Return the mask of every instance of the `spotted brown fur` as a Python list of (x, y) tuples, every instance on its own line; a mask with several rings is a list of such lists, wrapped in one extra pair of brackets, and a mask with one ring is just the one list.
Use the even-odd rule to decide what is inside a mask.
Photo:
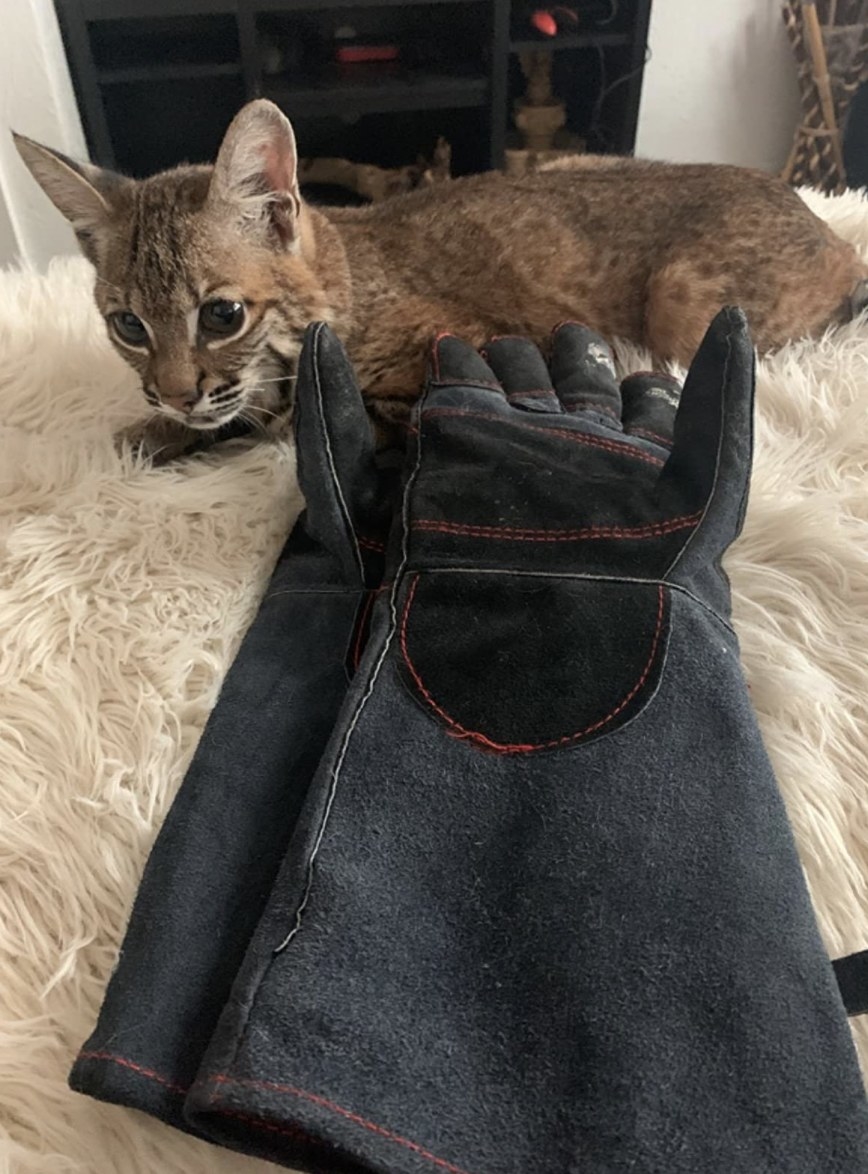
[[(689, 361), (714, 313), (727, 303), (743, 306), (760, 351), (776, 347), (793, 337), (815, 334), (847, 314), (851, 297), (868, 272), (850, 245), (840, 239), (781, 181), (761, 172), (726, 166), (669, 164), (591, 157), (519, 179), (491, 173), (421, 190), (361, 209), (313, 209), (302, 204), (295, 179), (295, 142), (287, 120), (267, 101), (246, 106), (228, 132), (215, 167), (183, 167), (140, 181), (125, 180), (64, 160), (25, 139), (18, 146), (37, 178), (73, 223), (97, 271), (96, 298), (103, 313), (128, 308), (152, 326), (156, 342), (148, 352), (120, 351), (137, 369), (145, 386), (164, 398), (186, 385), (242, 387), (244, 412), (257, 427), (274, 427), (289, 409), (292, 376), (304, 329), (311, 320), (328, 320), (345, 340), (374, 419), (387, 426), (401, 421), (422, 387), (430, 339), (440, 331), (453, 331), (478, 346), (494, 334), (522, 334), (544, 346), (554, 322), (577, 318), (608, 337), (620, 336), (648, 346), (659, 360)], [(191, 345), (187, 323), (205, 289), (231, 289), (247, 304), (248, 329), (218, 350)], [(77, 179), (100, 204), (72, 185)]]

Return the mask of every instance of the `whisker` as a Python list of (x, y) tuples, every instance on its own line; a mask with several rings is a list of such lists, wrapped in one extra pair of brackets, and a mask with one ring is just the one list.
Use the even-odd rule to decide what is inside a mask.
[(250, 425), (254, 428), (260, 431), (264, 431), (261, 421), (253, 417), (246, 412), (246, 410), (242, 409), (237, 413), (236, 418)]
[(283, 415), (285, 413), (272, 412), (274, 411), (257, 406), (256, 410), (259, 415), (269, 416), (276, 419)]
[(123, 293), (120, 287), (115, 284), (108, 281), (98, 275), (95, 275), (95, 282), (102, 285), (119, 296), (123, 301)]

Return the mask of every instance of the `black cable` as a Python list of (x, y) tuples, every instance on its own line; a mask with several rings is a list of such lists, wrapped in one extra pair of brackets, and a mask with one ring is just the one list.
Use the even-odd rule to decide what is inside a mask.
[(620, 0), (609, 0), (609, 14), (605, 19), (596, 21), (597, 27), (605, 27), (613, 23), (616, 19), (619, 13), (620, 4)]
[(589, 127), (588, 137), (594, 136), (607, 146), (611, 147), (611, 141), (608, 136), (601, 132), (599, 124), (603, 106), (606, 100), (614, 90), (642, 72), (653, 57), (650, 46), (646, 45), (645, 55), (641, 64), (627, 73), (620, 76), (607, 86), (606, 81), (605, 56), (602, 46), (596, 44), (600, 65), (600, 91), (594, 106)]

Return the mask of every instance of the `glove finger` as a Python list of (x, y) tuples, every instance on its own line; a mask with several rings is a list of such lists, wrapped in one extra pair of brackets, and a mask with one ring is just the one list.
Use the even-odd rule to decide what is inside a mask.
[(702, 523), (679, 558), (678, 567), (681, 578), (706, 572), (740, 532), (746, 504), (753, 442), (754, 350), (743, 311), (727, 307), (716, 315), (688, 370), (675, 420), (673, 447), (658, 481), (658, 494), (681, 511), (703, 510)]
[(503, 387), (507, 400), (511, 405), (528, 411), (550, 413), (562, 413), (563, 409), (556, 395), (549, 370), (539, 349), (526, 339), (515, 336), (504, 336), (490, 340), (483, 349), (482, 354), (487, 360)]
[(678, 379), (666, 373), (650, 372), (640, 372), (629, 375), (621, 384), (623, 423), (625, 432), (667, 447), (671, 447), (675, 417), (681, 393), (681, 385)]
[(358, 543), (368, 530), (382, 530), (384, 501), (376, 465), (372, 430), (352, 365), (339, 339), (325, 323), (313, 323), (307, 328), (299, 361), (294, 419), (298, 480), (306, 505), (308, 531), (339, 559), (350, 581), (366, 573)]
[(579, 323), (564, 323), (556, 328), (553, 337), (551, 371), (557, 393), (566, 411), (572, 414), (581, 414), (607, 427), (621, 429), (621, 395), (610, 346), (597, 334)]
[(429, 381), (439, 385), (458, 384), (484, 388), (492, 391), (500, 399), (503, 395), (503, 391), (494, 373), (481, 354), (468, 343), (452, 334), (441, 334), (435, 340), (432, 347), (429, 374)]

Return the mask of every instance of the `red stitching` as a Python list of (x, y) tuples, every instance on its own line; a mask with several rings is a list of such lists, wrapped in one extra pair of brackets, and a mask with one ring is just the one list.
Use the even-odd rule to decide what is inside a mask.
[(468, 730), (453, 718), (434, 700), (410, 658), (407, 646), (407, 626), (409, 614), (420, 576), (416, 575), (412, 582), (402, 616), (400, 642), (403, 658), (418, 688), (429, 705), (455, 732), (456, 737), (477, 742), (489, 749), (502, 754), (522, 753), (558, 747), (578, 740), (602, 728), (615, 718), (629, 703), (642, 687), (650, 672), (656, 656), (662, 627), (665, 598), (662, 585), (658, 585), (658, 609), (656, 626), (648, 660), (637, 682), (616, 707), (605, 717), (576, 733), (539, 744), (509, 744), (497, 743), (480, 732)]
[(634, 527), (603, 526), (595, 525), (573, 530), (542, 530), (504, 526), (477, 525), (427, 519), (420, 519), (412, 524), (411, 529), (426, 532), (435, 532), (481, 538), (545, 542), (614, 539), (618, 540), (651, 538), (662, 536), (694, 526), (698, 523), (702, 515), (701, 511), (693, 515), (667, 519), (661, 522)]
[(358, 669), (361, 659), (363, 640), (363, 636), (366, 631), (366, 626), (377, 592), (370, 592), (365, 601), (358, 623), (358, 628), (353, 653), (353, 664), (354, 670)]
[(576, 412), (590, 410), (598, 411), (603, 413), (609, 415), (620, 422), (620, 416), (611, 406), (603, 404), (586, 402), (581, 399), (581, 393), (577, 393), (575, 398), (571, 397), (565, 402), (569, 402), (569, 411)]
[(325, 1098), (296, 1087), (272, 1082), (253, 1080), (239, 1080), (223, 1075), (218, 1075), (212, 1078), (214, 1083), (258, 1088), (285, 1093), (325, 1108), (338, 1114), (385, 1139), (408, 1149), (452, 1174), (467, 1174), (466, 1170), (435, 1155), (424, 1147), (356, 1114)]
[(503, 388), (500, 383), (488, 381), (472, 379), (467, 379), (460, 377), (442, 381), (438, 372), (434, 382), (438, 385), (445, 387), (473, 387), (494, 390), (503, 394)]
[[(214, 1084), (231, 1084), (287, 1093), (330, 1110), (396, 1144), (401, 1145), (452, 1174), (469, 1174), (466, 1170), (435, 1155), (420, 1145), (366, 1119), (325, 1098), (288, 1085), (252, 1080), (237, 1080), (224, 1075), (218, 1075), (212, 1078)], [(79, 1059), (95, 1059), (106, 1060), (132, 1070), (167, 1087), (172, 1091), (186, 1096), (190, 1089), (175, 1084), (151, 1069), (146, 1068), (123, 1057), (106, 1051), (80, 1052)], [(318, 1139), (312, 1139), (297, 1127), (272, 1124), (222, 1106), (215, 1104), (215, 1111), (223, 1115), (235, 1117), (264, 1129), (323, 1145)], [(212, 1102), (216, 1100), (216, 1089), (212, 1093)]]
[(153, 1070), (145, 1067), (123, 1057), (104, 1051), (84, 1051), (79, 1054), (79, 1060), (101, 1060), (110, 1061), (120, 1066), (124, 1067), (159, 1083), (177, 1095), (187, 1096), (189, 1089), (175, 1083)]
[(301, 1142), (323, 1149), (329, 1148), (327, 1143), (312, 1137), (297, 1126), (287, 1125), (278, 1125), (239, 1111), (229, 1109), (218, 1105), (214, 1110), (221, 1115), (237, 1119), (245, 1123), (261, 1129), (281, 1134)]
[(374, 539), (362, 536), (356, 535), (356, 540), (359, 546), (378, 553), (385, 553), (385, 543), (379, 540)]
[(509, 402), (516, 398), (527, 397), (531, 397), (538, 398), (543, 397), (556, 399), (556, 394), (553, 388), (547, 389), (538, 389), (523, 391), (518, 391), (510, 393), (506, 397)]
[(440, 378), (440, 369), (439, 346), (442, 339), (456, 337), (451, 331), (442, 331), (437, 333), (433, 341), (432, 350), (433, 365), (435, 374), (435, 378), (438, 382)]
[(548, 427), (536, 427), (523, 421), (523, 417), (480, 412), (459, 408), (428, 408), (422, 414), (427, 418), (446, 416), (462, 416), (506, 422), (534, 432), (538, 432), (548, 436), (558, 436), (577, 443), (599, 448), (640, 460), (661, 468), (664, 461), (641, 452), (632, 446), (595, 437), (588, 433), (582, 433)]
[(672, 438), (667, 438), (661, 435), (646, 429), (638, 428), (633, 428), (630, 434), (642, 436), (663, 445), (668, 448), (672, 446)]

